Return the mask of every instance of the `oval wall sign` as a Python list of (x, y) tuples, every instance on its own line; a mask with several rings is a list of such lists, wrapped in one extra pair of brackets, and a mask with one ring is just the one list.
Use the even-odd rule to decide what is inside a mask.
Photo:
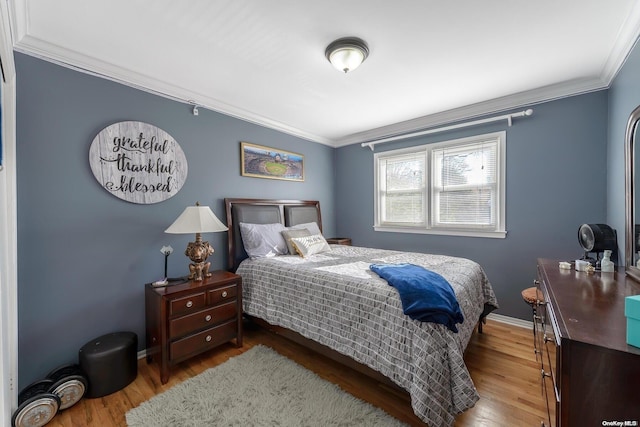
[(131, 121), (114, 123), (104, 129), (94, 138), (89, 151), (90, 166), (95, 177), (102, 187), (117, 197), (129, 202), (141, 204), (151, 204), (161, 202), (175, 195), (182, 187), (186, 180), (188, 169), (186, 158), (179, 144), (165, 131), (147, 123)]

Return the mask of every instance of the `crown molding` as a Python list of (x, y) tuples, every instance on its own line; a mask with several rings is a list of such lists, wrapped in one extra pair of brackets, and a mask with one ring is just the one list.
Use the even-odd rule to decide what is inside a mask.
[(612, 50), (603, 67), (602, 78), (609, 86), (617, 74), (624, 64), (628, 56), (635, 46), (640, 35), (640, 2), (634, 2), (633, 8), (626, 18), (619, 31), (618, 36)]
[(336, 147), (365, 142), (371, 142), (386, 138), (420, 131), (439, 126), (450, 124), (457, 121), (468, 120), (491, 114), (502, 113), (509, 110), (522, 108), (550, 101), (609, 88), (608, 83), (597, 78), (592, 79), (578, 79), (523, 92), (429, 115), (347, 136), (335, 142)]
[(190, 105), (196, 104), (200, 108), (204, 108), (313, 142), (337, 148), (342, 146), (371, 141), (427, 129), (437, 126), (521, 107), (608, 88), (608, 83), (598, 79), (580, 79), (503, 97), (438, 113), (432, 114), (335, 139), (330, 139), (304, 131), (286, 124), (201, 94), (175, 84), (153, 78), (59, 46), (30, 36), (25, 36), (14, 45), (14, 50), (70, 69), (102, 78), (160, 96)]
[(368, 142), (445, 125), (459, 121), (477, 118), (485, 115), (505, 112), (509, 110), (600, 90), (607, 89), (626, 60), (640, 34), (640, 3), (635, 5), (620, 30), (613, 50), (603, 65), (601, 75), (597, 77), (572, 80), (445, 111), (426, 115), (409, 120), (332, 139), (317, 135), (289, 125), (285, 123), (195, 92), (172, 82), (162, 81), (140, 73), (107, 63), (96, 58), (73, 51), (29, 35), (29, 18), (25, 0), (7, 0), (10, 10), (10, 25), (14, 43), (13, 47), (15, 51), (36, 57), (78, 71), (106, 79), (150, 93), (190, 105), (196, 104), (201, 107), (306, 140), (334, 147), (340, 147), (357, 143)]
[(307, 140), (327, 145), (334, 146), (334, 141), (321, 136), (312, 134), (278, 121), (226, 103), (214, 98), (208, 97), (172, 83), (164, 81), (105, 62), (94, 57), (76, 52), (31, 36), (26, 35), (14, 45), (14, 50), (61, 66), (116, 82), (140, 90), (190, 105), (196, 104), (199, 108), (207, 109)]

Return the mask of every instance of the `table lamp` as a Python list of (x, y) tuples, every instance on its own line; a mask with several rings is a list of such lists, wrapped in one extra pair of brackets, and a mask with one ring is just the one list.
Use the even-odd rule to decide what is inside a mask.
[(186, 234), (195, 233), (196, 237), (195, 241), (189, 243), (185, 251), (185, 255), (192, 261), (189, 265), (189, 280), (201, 281), (206, 277), (212, 276), (209, 270), (211, 263), (207, 261), (208, 256), (213, 254), (214, 250), (207, 241), (202, 241), (201, 233), (227, 231), (228, 229), (214, 214), (208, 206), (202, 206), (197, 202), (195, 206), (188, 206), (184, 211), (165, 231), (165, 233), (176, 234)]

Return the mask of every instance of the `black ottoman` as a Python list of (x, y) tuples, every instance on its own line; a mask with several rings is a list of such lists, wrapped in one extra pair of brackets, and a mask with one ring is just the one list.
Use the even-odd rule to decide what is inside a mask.
[(88, 390), (84, 397), (91, 398), (101, 397), (122, 389), (134, 380), (137, 375), (137, 335), (132, 332), (117, 332), (101, 336), (85, 344), (79, 351), (79, 363), (80, 367), (88, 379)]

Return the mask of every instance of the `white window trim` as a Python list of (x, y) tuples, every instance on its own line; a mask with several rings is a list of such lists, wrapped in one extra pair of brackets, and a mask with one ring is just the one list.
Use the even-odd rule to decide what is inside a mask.
[[(374, 230), (381, 232), (424, 234), (457, 236), (495, 238), (505, 238), (507, 234), (506, 227), (506, 131), (479, 135), (400, 149), (374, 153)], [(499, 202), (499, 206), (496, 212), (498, 217), (495, 229), (483, 230), (479, 227), (470, 229), (463, 226), (433, 227), (431, 221), (431, 208), (433, 203), (431, 169), (432, 151), (436, 150), (443, 146), (462, 145), (477, 142), (483, 139), (495, 139), (498, 138), (497, 167), (497, 182)], [(428, 203), (428, 208), (425, 213), (424, 224), (412, 226), (388, 223), (380, 224), (381, 215), (380, 180), (380, 158), (423, 152), (426, 152), (427, 170), (426, 199)]]
[(8, 2), (1, 2), (0, 7), (0, 55), (4, 79), (0, 92), (0, 101), (2, 105), (2, 148), (4, 152), (2, 157), (3, 167), (0, 173), (0, 296), (0, 376), (0, 425), (10, 425), (12, 410), (18, 406), (17, 376), (18, 372), (18, 318), (17, 309), (18, 305), (17, 290), (17, 201), (16, 170), (16, 92), (15, 65), (13, 61), (12, 40), (10, 32)]

